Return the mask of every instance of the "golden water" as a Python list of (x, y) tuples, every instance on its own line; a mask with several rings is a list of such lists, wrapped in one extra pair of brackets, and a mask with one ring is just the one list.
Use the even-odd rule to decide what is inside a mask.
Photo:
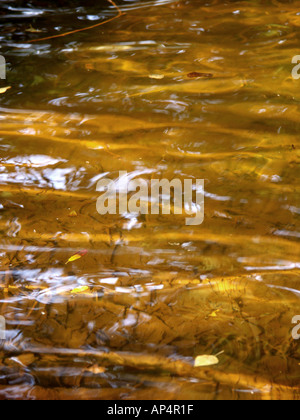
[[(55, 399), (65, 398), (112, 399), (300, 399), (300, 343), (292, 338), (292, 318), (300, 313), (299, 174), (300, 82), (291, 77), (292, 57), (299, 54), (300, 1), (167, 1), (119, 3), (126, 15), (102, 27), (63, 38), (29, 44), (25, 41), (90, 25), (116, 13), (106, 2), (78, 10), (53, 9), (35, 18), (27, 11), (12, 11), (2, 18), (0, 41), (9, 65), (8, 80), (0, 85), (13, 87), (0, 97), (0, 231), (0, 314), (6, 318), (7, 338), (0, 346), (0, 398)], [(177, 177), (206, 179), (205, 220), (201, 226), (188, 227), (180, 216), (99, 216), (96, 210), (96, 183), (104, 173), (115, 180), (121, 170), (144, 179)], [(193, 368), (195, 356), (215, 355), (221, 352), (219, 365), (206, 368)], [(190, 72), (212, 73), (214, 78), (189, 79)], [(81, 259), (66, 264), (70, 257), (84, 250), (89, 251)], [(37, 34), (23, 33), (30, 24), (44, 32)]]

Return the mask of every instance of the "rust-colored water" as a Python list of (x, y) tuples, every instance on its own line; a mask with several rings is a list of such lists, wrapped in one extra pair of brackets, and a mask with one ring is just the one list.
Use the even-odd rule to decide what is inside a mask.
[[(1, 16), (0, 44), (9, 64), (8, 78), (1, 86), (11, 85), (11, 89), (0, 96), (0, 232), (0, 314), (6, 318), (7, 334), (0, 348), (0, 398), (17, 399), (139, 399), (300, 399), (300, 342), (292, 338), (292, 318), (300, 313), (299, 174), (300, 82), (291, 77), (292, 57), (299, 54), (299, 2), (259, 1), (167, 1), (118, 3), (127, 14), (100, 28), (59, 39), (29, 44), (24, 42), (89, 25), (116, 14), (106, 3), (78, 9), (53, 9), (34, 17), (32, 10), (6, 10)], [(179, 216), (100, 216), (96, 210), (96, 183), (104, 173), (115, 180), (121, 170), (133, 176), (168, 178), (180, 177), (206, 179), (205, 220), (201, 226), (188, 227)], [(193, 368), (194, 358), (199, 355), (215, 355), (221, 352), (218, 365), (207, 368)], [(190, 72), (211, 73), (211, 78), (188, 78)], [(83, 250), (89, 251), (80, 259), (66, 264), (69, 258)], [(30, 25), (44, 32), (37, 34), (23, 33)]]

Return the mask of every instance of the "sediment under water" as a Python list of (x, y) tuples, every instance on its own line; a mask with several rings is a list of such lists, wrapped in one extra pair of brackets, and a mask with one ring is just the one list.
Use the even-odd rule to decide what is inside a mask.
[[(2, 88), (8, 85), (12, 88), (0, 96), (0, 312), (6, 321), (6, 340), (2, 341), (0, 353), (0, 399), (223, 399), (299, 399), (300, 356), (299, 342), (292, 338), (292, 318), (300, 313), (299, 213), (299, 119), (300, 81), (292, 79), (292, 57), (299, 54), (299, 2), (259, 1), (210, 1), (184, 1), (117, 2), (126, 14), (104, 26), (57, 39), (33, 42), (37, 39), (95, 24), (116, 15), (115, 9), (105, 3), (67, 8), (38, 9), (13, 7), (13, 2), (2, 2), (0, 42), (8, 64), (7, 81), (1, 81)], [(99, 216), (96, 209), (97, 183), (103, 174), (116, 180), (120, 170), (134, 177), (171, 179), (176, 178), (205, 179), (205, 220), (201, 226), (186, 226), (184, 216), (146, 215)], [(219, 355), (220, 364), (207, 368), (194, 368), (195, 356)], [(66, 263), (76, 253), (82, 253), (82, 258)]]

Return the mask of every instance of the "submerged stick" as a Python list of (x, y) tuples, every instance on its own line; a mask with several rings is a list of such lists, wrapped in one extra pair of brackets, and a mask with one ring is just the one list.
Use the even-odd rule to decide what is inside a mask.
[(115, 7), (119, 14), (115, 16), (95, 25), (94, 25), (80, 29), (75, 30), (60, 34), (34, 40), (30, 41), (27, 41), (27, 43), (41, 42), (62, 37), (65, 37), (76, 33), (85, 31), (93, 29), (99, 27), (116, 19), (120, 17), (124, 14), (116, 3), (112, 0), (106, 0), (110, 3)]

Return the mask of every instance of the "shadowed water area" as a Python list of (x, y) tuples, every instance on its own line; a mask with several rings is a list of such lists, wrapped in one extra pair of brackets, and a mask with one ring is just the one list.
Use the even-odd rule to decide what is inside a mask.
[[(51, 8), (44, 2), (2, 1), (0, 9), (0, 52), (8, 62), (7, 81), (0, 81), (0, 87), (12, 86), (0, 99), (0, 313), (6, 320), (6, 340), (0, 341), (0, 399), (300, 399), (300, 342), (292, 338), (292, 318), (300, 313), (299, 175), (300, 81), (292, 78), (292, 57), (300, 54), (300, 1), (170, 1), (117, 1), (125, 14), (103, 26), (64, 37), (37, 42), (32, 41), (97, 24), (118, 14), (109, 2), (59, 2)], [(127, 171), (130, 178), (205, 179), (205, 220), (201, 226), (186, 226), (184, 215), (98, 215), (96, 184), (104, 175), (116, 181), (120, 171)], [(194, 359), (200, 355), (219, 355), (219, 365), (194, 368)], [(75, 254), (83, 257), (71, 261)]]

